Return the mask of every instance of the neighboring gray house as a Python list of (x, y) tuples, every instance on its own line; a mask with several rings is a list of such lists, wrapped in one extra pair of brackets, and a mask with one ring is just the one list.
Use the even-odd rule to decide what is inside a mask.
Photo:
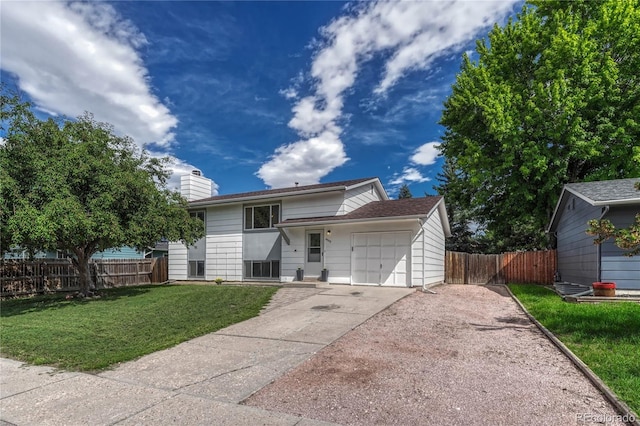
[(640, 178), (614, 180), (568, 184), (564, 186), (547, 231), (557, 238), (557, 250), (558, 270), (563, 281), (585, 285), (590, 285), (594, 282), (602, 281), (615, 282), (618, 289), (640, 290), (640, 256), (629, 257), (623, 255), (624, 251), (617, 247), (612, 240), (608, 240), (601, 245), (594, 244), (594, 237), (586, 234), (588, 220), (604, 218), (608, 219), (617, 227), (627, 227), (634, 222), (636, 214), (640, 213), (640, 192), (634, 188), (635, 183), (640, 181)]
[(313, 185), (300, 186), (211, 197), (211, 181), (197, 173), (181, 178), (181, 192), (188, 198), (191, 214), (205, 221), (206, 236), (189, 248), (179, 242), (169, 243), (169, 278), (175, 280), (214, 280), (218, 278), (231, 281), (269, 280), (283, 282), (294, 281), (298, 267), (304, 270), (305, 278), (316, 279), (327, 269), (330, 283), (376, 285), (409, 287), (442, 282), (444, 278), (444, 241), (450, 233), (443, 197), (433, 197), (390, 200), (377, 177)]

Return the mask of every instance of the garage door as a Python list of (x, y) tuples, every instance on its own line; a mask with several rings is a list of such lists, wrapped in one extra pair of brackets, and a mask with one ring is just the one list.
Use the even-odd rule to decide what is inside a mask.
[(352, 284), (375, 284), (387, 286), (408, 286), (408, 273), (410, 246), (410, 232), (380, 232), (376, 233), (360, 233), (352, 234)]

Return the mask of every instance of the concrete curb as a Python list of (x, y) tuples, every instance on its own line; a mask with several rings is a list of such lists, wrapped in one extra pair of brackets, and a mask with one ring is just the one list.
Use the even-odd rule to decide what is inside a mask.
[(640, 418), (627, 404), (620, 400), (596, 374), (551, 332), (542, 325), (536, 318), (532, 316), (524, 306), (511, 291), (507, 285), (504, 285), (511, 297), (532, 322), (536, 325), (551, 342), (560, 349), (563, 353), (600, 391), (621, 414), (628, 419), (627, 423), (634, 426), (640, 426)]

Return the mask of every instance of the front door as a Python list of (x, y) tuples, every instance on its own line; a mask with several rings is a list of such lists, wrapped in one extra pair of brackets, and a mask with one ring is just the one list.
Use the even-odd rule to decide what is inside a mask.
[(320, 276), (322, 267), (323, 247), (322, 231), (307, 231), (306, 236), (305, 270), (305, 277), (312, 278), (317, 278)]

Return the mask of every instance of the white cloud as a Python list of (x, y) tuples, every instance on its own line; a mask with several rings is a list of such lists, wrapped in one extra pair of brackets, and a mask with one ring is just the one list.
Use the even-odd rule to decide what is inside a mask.
[(481, 30), (485, 29), (510, 12), (515, 2), (511, 1), (459, 1), (455, 2), (435, 1), (423, 2), (410, 2), (404, 7), (395, 9), (396, 13), (388, 13), (387, 22), (390, 27), (398, 30), (403, 29), (408, 36), (399, 41), (398, 46), (392, 57), (386, 64), (384, 77), (375, 90), (376, 93), (383, 94), (389, 90), (397, 81), (410, 71), (427, 69), (436, 58), (447, 54), (472, 40)]
[(328, 129), (322, 133), (314, 137), (277, 148), (275, 154), (270, 161), (262, 165), (257, 175), (272, 187), (281, 187), (294, 186), (296, 181), (301, 185), (313, 184), (317, 182), (334, 168), (345, 163), (348, 159), (344, 151), (344, 146), (340, 141), (336, 129)]
[[(277, 148), (273, 156), (256, 173), (269, 186), (291, 185), (291, 181), (314, 183), (347, 160), (343, 144), (339, 137), (339, 133), (332, 130), (339, 128), (339, 122), (345, 118), (343, 113), (344, 93), (355, 84), (359, 69), (363, 64), (377, 55), (383, 55), (386, 61), (384, 74), (374, 92), (377, 96), (384, 96), (409, 70), (428, 69), (433, 61), (472, 40), (478, 33), (506, 15), (513, 7), (514, 1), (449, 1), (394, 1), (356, 2), (344, 16), (339, 17), (320, 30), (323, 39), (311, 43), (316, 52), (311, 67), (310, 75), (314, 84), (314, 94), (301, 98), (292, 108), (293, 116), (288, 125), (304, 139), (297, 142)], [(318, 153), (313, 147), (321, 136), (327, 132), (331, 133), (331, 154), (322, 155), (322, 160), (300, 159), (299, 155), (313, 155)], [(317, 163), (320, 169), (311, 171), (299, 168), (299, 163)], [(416, 177), (410, 171), (402, 175)]]
[(396, 173), (393, 177), (389, 184), (393, 186), (399, 186), (406, 183), (420, 183), (430, 181), (431, 179), (422, 175), (420, 171), (415, 168), (411, 167), (405, 167), (401, 173)]
[(425, 166), (434, 164), (440, 155), (438, 148), (441, 144), (438, 142), (428, 142), (419, 147), (414, 153), (411, 157), (411, 162), (415, 164)]
[(147, 71), (137, 50), (147, 42), (143, 34), (130, 22), (121, 18), (112, 6), (105, 3), (91, 2), (78, 3), (31, 1), (2, 1), (1, 7), (2, 68), (16, 75), (21, 89), (26, 92), (40, 109), (71, 117), (79, 116), (85, 111), (91, 111), (97, 120), (112, 123), (117, 132), (131, 136), (140, 146), (151, 142), (168, 149), (174, 138), (172, 130), (179, 122), (153, 92)]
[(298, 97), (298, 93), (297, 90), (292, 87), (287, 88), (279, 90), (279, 94), (286, 98), (287, 99), (294, 99)]
[[(172, 190), (180, 190), (180, 176), (190, 174), (193, 170), (198, 168), (182, 160), (172, 156), (169, 156), (169, 162), (168, 167), (173, 172), (167, 183), (167, 187)], [(212, 181), (212, 196), (218, 195), (219, 186), (216, 182)], [(164, 157), (164, 155), (159, 153), (152, 153), (150, 154), (155, 157)]]

